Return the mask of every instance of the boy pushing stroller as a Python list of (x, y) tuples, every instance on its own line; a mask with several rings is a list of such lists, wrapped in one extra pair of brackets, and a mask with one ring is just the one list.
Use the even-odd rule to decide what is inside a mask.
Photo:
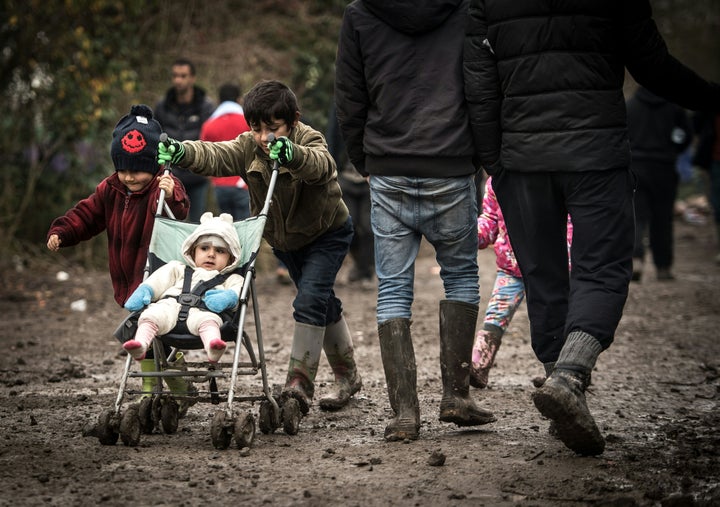
[(300, 113), (295, 95), (287, 86), (277, 81), (267, 81), (256, 84), (247, 94), (244, 101), (245, 116), (252, 130), (230, 141), (214, 142), (168, 140), (157, 145), (159, 163), (171, 163), (207, 176), (240, 175), (248, 184), (253, 215), (260, 212), (273, 176), (273, 161), (280, 165), (264, 235), (277, 257), (284, 262), (297, 289), (297, 294), (293, 302), (295, 326), (289, 366), (281, 400), (296, 399), (303, 414), (308, 412), (314, 393), (314, 382), (323, 348), (335, 375), (335, 391), (320, 401), (320, 408), (327, 410), (336, 410), (346, 406), (351, 396), (361, 389), (362, 383), (356, 367), (352, 339), (342, 312), (342, 304), (335, 294), (333, 288), (337, 274), (349, 249), (353, 234), (353, 226), (347, 207), (342, 199), (335, 164), (322, 134), (299, 121)]

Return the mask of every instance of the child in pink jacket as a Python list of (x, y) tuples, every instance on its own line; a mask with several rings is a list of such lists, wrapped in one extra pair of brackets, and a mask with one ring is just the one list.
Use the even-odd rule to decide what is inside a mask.
[[(521, 272), (511, 246), (505, 222), (492, 186), (492, 178), (488, 177), (486, 181), (481, 214), (478, 218), (478, 249), (484, 249), (493, 244), (496, 257), (497, 275), (486, 311), (482, 329), (477, 332), (472, 351), (470, 374), (470, 384), (477, 388), (485, 388), (488, 383), (489, 370), (492, 366), (504, 333), (507, 329), (517, 309), (525, 297), (525, 290)], [(572, 234), (572, 224), (568, 216), (568, 256)]]

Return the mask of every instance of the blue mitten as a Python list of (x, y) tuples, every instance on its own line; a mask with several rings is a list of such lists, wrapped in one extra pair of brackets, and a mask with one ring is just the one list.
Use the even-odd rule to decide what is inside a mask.
[(152, 301), (153, 291), (151, 287), (142, 283), (138, 287), (128, 299), (124, 305), (127, 310), (136, 311), (141, 309), (146, 306)]
[(238, 295), (232, 290), (211, 289), (206, 292), (203, 301), (209, 310), (215, 313), (219, 313), (227, 309), (234, 307), (238, 302)]

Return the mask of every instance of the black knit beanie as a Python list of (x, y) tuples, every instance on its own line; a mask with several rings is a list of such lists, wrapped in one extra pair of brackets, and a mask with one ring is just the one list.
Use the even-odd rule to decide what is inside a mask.
[(115, 128), (111, 146), (111, 157), (116, 170), (141, 171), (156, 174), (160, 168), (157, 162), (157, 148), (162, 128), (159, 122), (153, 118), (153, 113), (150, 107), (143, 104), (131, 106), (129, 114), (120, 119)]

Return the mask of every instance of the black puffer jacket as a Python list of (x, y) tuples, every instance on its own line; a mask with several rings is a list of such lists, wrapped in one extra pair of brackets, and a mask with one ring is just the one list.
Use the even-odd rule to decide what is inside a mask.
[(350, 159), (360, 173), (394, 176), (439, 177), (463, 176), (475, 172), (471, 159), (474, 151), (464, 95), (462, 68), (462, 48), (469, 0), (355, 0), (346, 9), (337, 50), (335, 95), (339, 122)]
[(652, 18), (648, 0), (587, 0), (570, 2), (558, 0), (472, 0), (465, 49), (466, 94), (471, 110), (471, 122), (480, 161), (490, 174), (500, 167), (510, 171), (577, 171), (610, 169), (629, 166), (630, 152), (626, 126), (625, 102), (622, 91), (626, 66), (638, 83), (659, 95), (690, 109), (720, 108), (720, 87), (704, 80), (671, 56)]

